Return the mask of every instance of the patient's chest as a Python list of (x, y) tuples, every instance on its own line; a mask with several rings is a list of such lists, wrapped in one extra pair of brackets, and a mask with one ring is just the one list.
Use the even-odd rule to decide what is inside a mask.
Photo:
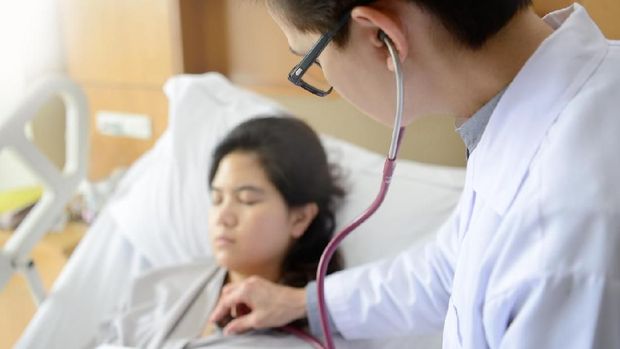
[(293, 336), (276, 331), (258, 331), (242, 335), (234, 335), (226, 336), (220, 331), (215, 330), (211, 335), (188, 342), (184, 348), (188, 349), (199, 348), (286, 348), (301, 349), (312, 348), (312, 346)]
[(207, 322), (201, 334), (201, 337), (208, 337), (216, 333), (217, 329), (217, 327), (214, 323), (210, 322)]

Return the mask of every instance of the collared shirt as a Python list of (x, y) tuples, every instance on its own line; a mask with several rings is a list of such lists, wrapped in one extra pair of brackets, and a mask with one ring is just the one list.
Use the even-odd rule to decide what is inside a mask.
[[(217, 265), (213, 259), (205, 259), (151, 270), (133, 280), (128, 296), (123, 302), (122, 310), (102, 325), (100, 338), (84, 347), (95, 347), (97, 341), (103, 347), (180, 349), (203, 348), (280, 348), (301, 349), (309, 347), (308, 342), (299, 337), (276, 329), (255, 330), (243, 334), (226, 336), (220, 328), (205, 336), (203, 332), (209, 316), (212, 312), (219, 298), (227, 270)], [(346, 341), (338, 336), (334, 339), (339, 348), (372, 349), (381, 348), (384, 341), (360, 340)]]
[(466, 147), (467, 153), (467, 158), (473, 152), (478, 144), (487, 125), (491, 117), (505, 90), (503, 89), (480, 109), (470, 118), (458, 127), (456, 128), (456, 132), (460, 135)]

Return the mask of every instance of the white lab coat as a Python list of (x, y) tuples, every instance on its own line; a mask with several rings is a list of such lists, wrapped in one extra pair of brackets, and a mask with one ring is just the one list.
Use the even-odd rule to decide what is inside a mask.
[(575, 5), (546, 17), (546, 21), (556, 29), (529, 60), (507, 89), (495, 110), (478, 146), (469, 159), (465, 188), (457, 209), (441, 230), (436, 241), (422, 250), (412, 248), (393, 259), (336, 274), (328, 278), (326, 286), (327, 304), (338, 330), (348, 339), (422, 333), (444, 326), (443, 344), (445, 348), (620, 348), (620, 43), (607, 41), (582, 6)]

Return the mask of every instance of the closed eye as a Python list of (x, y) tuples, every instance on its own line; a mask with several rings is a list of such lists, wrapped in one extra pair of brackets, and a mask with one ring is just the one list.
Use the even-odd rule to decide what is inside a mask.
[(257, 204), (261, 202), (261, 200), (243, 199), (239, 199), (240, 203), (247, 206), (252, 206)]
[(210, 196), (212, 205), (214, 206), (218, 206), (223, 201), (223, 197), (222, 193), (218, 190), (211, 190)]
[(243, 192), (239, 192), (237, 196), (237, 200), (242, 204), (250, 206), (257, 204), (261, 202), (263, 198), (263, 194), (258, 194), (254, 192), (242, 191)]
[(254, 205), (261, 202), (265, 196), (265, 190), (252, 186), (244, 186), (236, 189), (235, 192), (236, 192), (237, 200), (241, 203), (245, 205)]

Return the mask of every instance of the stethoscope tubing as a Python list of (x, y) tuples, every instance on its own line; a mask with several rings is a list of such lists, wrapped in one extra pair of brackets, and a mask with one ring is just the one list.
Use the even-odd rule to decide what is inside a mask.
[(393, 130), (392, 135), (389, 152), (384, 164), (383, 173), (380, 189), (375, 199), (369, 207), (359, 216), (343, 229), (334, 236), (325, 249), (321, 257), (318, 268), (316, 277), (319, 311), (321, 326), (324, 337), (325, 346), (322, 348), (331, 349), (335, 348), (331, 331), (329, 327), (328, 314), (325, 298), (324, 289), (325, 277), (329, 263), (340, 243), (354, 230), (362, 224), (377, 211), (383, 202), (388, 191), (396, 164), (396, 160), (404, 132), (402, 125), (404, 90), (404, 86), (402, 69), (400, 60), (391, 40), (382, 32), (380, 32), (380, 37), (386, 44), (393, 62), (396, 85), (396, 106)]

